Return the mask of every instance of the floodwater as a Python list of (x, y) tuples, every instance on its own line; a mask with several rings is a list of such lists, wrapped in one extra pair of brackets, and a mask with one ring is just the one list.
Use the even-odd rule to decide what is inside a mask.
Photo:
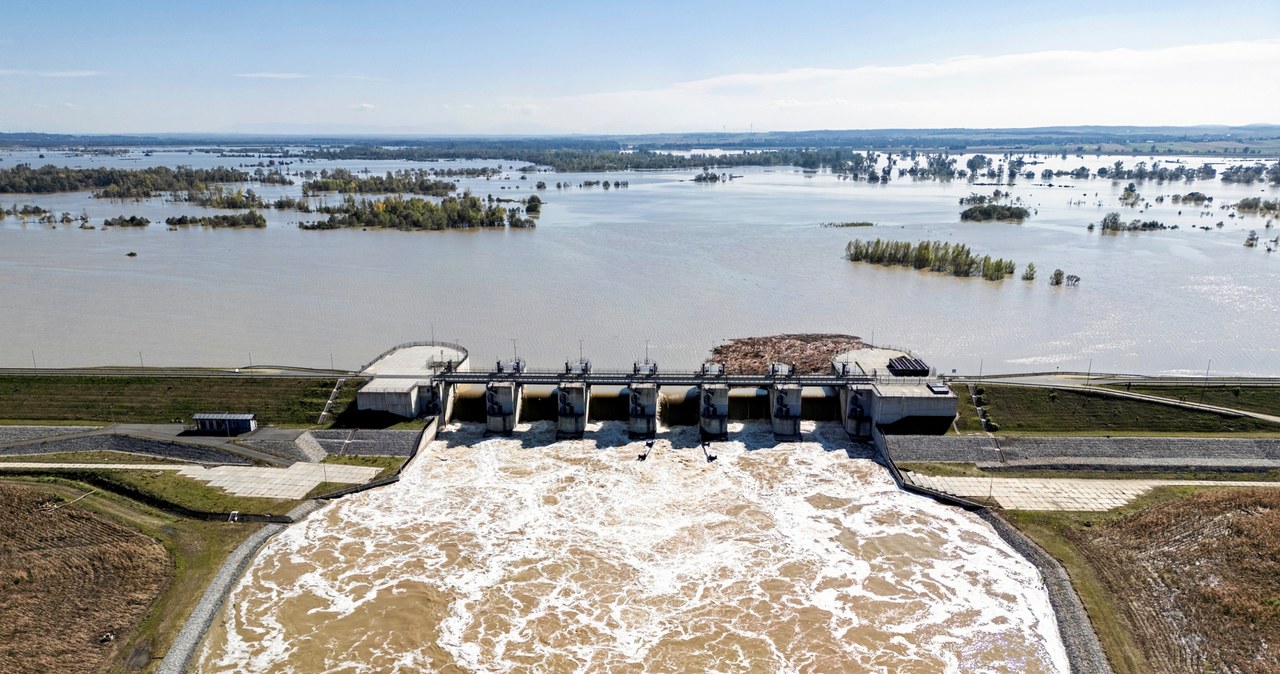
[(536, 422), (509, 438), (485, 438), (481, 424), (452, 425), (418, 455), (397, 485), (344, 498), (269, 541), (232, 594), (199, 656), (199, 672), (598, 672), (686, 671), (731, 672), (1070, 672), (1038, 571), (1004, 544), (987, 524), (969, 513), (898, 491), (867, 448), (851, 444), (838, 424), (807, 422), (803, 442), (777, 444), (764, 423), (734, 424), (732, 441), (710, 445), (716, 462), (705, 461), (692, 426), (664, 431), (646, 462), (637, 460), (645, 445), (628, 441), (623, 423), (593, 424), (584, 441), (555, 441), (551, 422)]
[[(516, 352), (534, 366), (553, 367), (582, 350), (601, 368), (626, 368), (646, 350), (665, 368), (694, 368), (717, 342), (733, 337), (812, 331), (852, 333), (885, 345), (910, 349), (943, 372), (1096, 371), (1280, 375), (1280, 348), (1274, 334), (1280, 312), (1280, 256), (1242, 245), (1250, 229), (1269, 239), (1280, 233), (1259, 216), (1232, 217), (1218, 206), (1249, 196), (1280, 199), (1280, 188), (1260, 185), (1226, 185), (1217, 180), (1139, 185), (1149, 210), (1118, 207), (1122, 183), (1062, 178), (1052, 187), (1020, 179), (1010, 190), (1037, 211), (1026, 223), (960, 223), (958, 198), (996, 187), (897, 179), (880, 186), (791, 168), (737, 168), (735, 181), (708, 185), (689, 182), (695, 171), (519, 175), (457, 181), (482, 196), (522, 198), (545, 179), (543, 214), (535, 231), (299, 231), (296, 222), (317, 217), (271, 210), (266, 230), (236, 231), (194, 228), (166, 231), (165, 216), (212, 211), (156, 199), (139, 203), (92, 199), (87, 193), (0, 196), (5, 206), (27, 203), (94, 219), (138, 212), (154, 221), (146, 230), (91, 230), (0, 220), (0, 367), (120, 365), (287, 365), (354, 368), (396, 343), (433, 337), (460, 342), (471, 350), (474, 368)], [(992, 282), (848, 262), (842, 258), (846, 242), (855, 237), (964, 242), (976, 251), (1038, 265), (1037, 281)], [(0, 167), (45, 162), (84, 166), (231, 165), (256, 161), (183, 151), (106, 158), (0, 152)], [(1180, 230), (1104, 235), (1085, 230), (1110, 210), (1180, 226)], [(289, 165), (288, 170), (344, 167), (371, 170), (472, 165), (476, 162), (317, 162)], [(1032, 168), (1111, 165), (1118, 157), (1048, 159)], [(1194, 190), (1216, 197), (1205, 209), (1154, 199)], [(1050, 287), (1046, 279), (1055, 267), (1083, 278), (1079, 288)], [(1126, 164), (1182, 161), (1198, 167), (1206, 158), (1123, 157)], [(626, 189), (578, 188), (583, 180), (629, 181)], [(300, 193), (300, 186), (252, 186), (267, 197)], [(821, 228), (820, 222), (875, 221), (872, 228)]]

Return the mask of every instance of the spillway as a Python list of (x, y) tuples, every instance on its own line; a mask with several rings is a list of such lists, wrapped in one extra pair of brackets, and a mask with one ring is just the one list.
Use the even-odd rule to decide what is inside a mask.
[(270, 540), (236, 588), (200, 655), (199, 672), (635, 671), (811, 672), (1066, 672), (1070, 671), (1040, 574), (975, 515), (897, 490), (869, 448), (851, 442), (840, 423), (802, 421), (802, 442), (777, 442), (768, 421), (731, 423), (729, 440), (702, 447), (697, 426), (661, 428), (650, 452), (642, 440), (631, 441), (627, 421), (591, 422), (583, 439), (557, 440), (555, 421), (522, 424), (514, 436), (486, 436), (484, 423), (451, 424), (417, 456), (397, 485), (346, 497)]

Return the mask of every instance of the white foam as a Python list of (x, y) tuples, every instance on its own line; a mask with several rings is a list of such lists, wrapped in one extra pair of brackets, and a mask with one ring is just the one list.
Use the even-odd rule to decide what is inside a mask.
[[(295, 671), (299, 661), (352, 672), (415, 671), (432, 662), (426, 651), (443, 652), (463, 670), (512, 671), (535, 658), (581, 672), (625, 666), (659, 669), (679, 646), (682, 664), (726, 671), (796, 671), (819, 668), (833, 652), (850, 670), (891, 671), (897, 666), (956, 671), (1070, 671), (1037, 570), (1006, 546), (989, 526), (971, 514), (898, 491), (883, 470), (849, 442), (837, 424), (805, 424), (804, 442), (776, 444), (765, 423), (733, 424), (730, 441), (710, 445), (716, 462), (705, 461), (693, 428), (665, 429), (644, 463), (636, 460), (645, 445), (630, 441), (622, 423), (593, 424), (585, 440), (556, 442), (550, 423), (525, 424), (512, 438), (485, 438), (479, 425), (453, 424), (406, 469), (399, 485), (347, 497), (270, 541), (236, 589), (226, 611), (227, 638), (213, 642), (201, 658), (202, 671)], [(442, 592), (445, 617), (433, 631), (419, 635), (381, 633), (375, 621), (357, 638), (329, 633), (336, 621), (399, 596), (408, 582)], [(810, 633), (787, 632), (787, 625), (803, 625)]]

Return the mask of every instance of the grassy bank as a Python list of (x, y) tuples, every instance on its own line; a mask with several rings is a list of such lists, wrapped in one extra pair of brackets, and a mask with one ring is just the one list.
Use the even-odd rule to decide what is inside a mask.
[[(256, 413), (260, 424), (313, 425), (322, 411), (337, 379), (236, 377), (58, 376), (0, 376), (0, 419), (70, 422), (107, 422), (168, 423), (187, 420), (196, 412), (220, 411)], [(355, 397), (356, 380), (347, 380), (333, 409), (344, 410)]]
[[(93, 485), (98, 489), (150, 503), (155, 507), (175, 512), (190, 511), (194, 513), (228, 513), (234, 511), (244, 514), (263, 515), (285, 515), (301, 501), (237, 496), (194, 479), (179, 475), (169, 470), (116, 470), (85, 468), (50, 468), (37, 471), (41, 474)], [(34, 470), (19, 469), (3, 472), (0, 476), (36, 474)]]
[(1073, 435), (1162, 434), (1280, 434), (1280, 424), (1273, 424), (1247, 417), (1237, 417), (1158, 403), (1111, 396), (1100, 392), (1036, 387), (983, 384), (979, 386), (981, 400), (1002, 434), (1047, 433)]
[[(323, 463), (368, 467), (376, 467), (381, 470), (373, 479), (380, 479), (395, 473), (407, 459), (403, 457), (344, 455), (331, 455), (324, 457)], [(349, 487), (350, 485), (344, 484), (340, 487)]]
[(1115, 385), (1110, 388), (1166, 398), (1173, 400), (1198, 403), (1251, 411), (1266, 414), (1280, 416), (1280, 387), (1270, 386), (1227, 386), (1221, 385), (1204, 387), (1184, 385)]
[(952, 384), (951, 388), (957, 396), (957, 417), (954, 423), (954, 430), (962, 434), (980, 433), (984, 430), (976, 409), (969, 394), (967, 385), (962, 384)]
[(98, 451), (13, 455), (0, 456), (0, 463), (26, 462), (41, 463), (78, 463), (101, 464), (121, 463), (140, 464), (168, 464), (183, 463), (179, 461), (152, 456), (106, 450)]
[[(0, 481), (33, 489), (65, 503), (79, 499), (71, 508), (84, 510), (139, 532), (159, 542), (168, 553), (171, 564), (168, 583), (150, 606), (136, 629), (131, 634), (115, 634), (120, 647), (105, 670), (112, 672), (150, 671), (167, 650), (222, 562), (234, 548), (257, 529), (257, 525), (235, 524), (189, 520), (156, 509), (139, 502), (78, 482), (55, 477), (31, 478), (0, 477)], [(52, 643), (74, 636), (65, 634), (49, 634), (39, 643)], [(64, 601), (63, 593), (50, 593), (53, 601)]]

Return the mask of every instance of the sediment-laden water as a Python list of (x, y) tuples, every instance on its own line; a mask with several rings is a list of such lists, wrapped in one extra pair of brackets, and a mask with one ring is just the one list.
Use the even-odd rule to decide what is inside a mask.
[(1040, 574), (980, 520), (959, 510), (898, 491), (865, 448), (851, 444), (837, 424), (806, 425), (805, 442), (777, 444), (765, 424), (751, 422), (708, 450), (718, 459), (708, 463), (693, 428), (670, 428), (643, 462), (644, 443), (628, 441), (622, 423), (594, 425), (584, 441), (556, 441), (550, 422), (539, 422), (510, 438), (485, 438), (480, 425), (453, 425), (415, 459), (397, 485), (343, 499), (269, 542), (235, 590), (199, 658), (201, 672), (635, 671), (804, 672), (1069, 672)]
[[(1140, 184), (1145, 207), (1119, 206), (1125, 182), (1057, 178), (1052, 186), (1037, 180), (1002, 186), (1035, 211), (1025, 223), (959, 221), (960, 198), (997, 189), (993, 184), (899, 180), (875, 185), (797, 169), (747, 167), (732, 172), (743, 177), (713, 186), (688, 182), (697, 171), (635, 171), (581, 174), (507, 174), (493, 180), (458, 179), (459, 188), (495, 198), (522, 198), (536, 192), (546, 201), (536, 231), (299, 231), (296, 222), (321, 216), (269, 209), (265, 230), (237, 231), (164, 227), (166, 216), (231, 213), (158, 198), (140, 202), (93, 199), (88, 192), (0, 196), (6, 208), (28, 203), (92, 220), (135, 213), (152, 219), (151, 227), (86, 231), (7, 218), (0, 222), (0, 286), (14, 290), (0, 295), (0, 367), (287, 365), (354, 368), (396, 343), (435, 337), (465, 344), (479, 368), (512, 354), (512, 339), (532, 367), (553, 367), (582, 350), (600, 368), (626, 368), (647, 352), (667, 370), (697, 368), (710, 348), (726, 338), (798, 332), (840, 332), (910, 349), (944, 372), (1106, 371), (1157, 374), (1280, 374), (1280, 344), (1274, 339), (1280, 255), (1242, 245), (1251, 229), (1268, 241), (1280, 233), (1265, 217), (1221, 209), (1246, 197), (1278, 198), (1280, 187), (1203, 181)], [(942, 240), (1040, 269), (1038, 280), (993, 282), (843, 260), (848, 240), (879, 238), (901, 241)], [(0, 152), (0, 167), (25, 162), (92, 166), (227, 165), (247, 160), (175, 151), (102, 158)], [(1200, 166), (1206, 157), (1047, 157), (1034, 170), (1156, 161)], [(1180, 229), (1107, 235), (1086, 230), (1112, 210), (1125, 219), (1155, 219)], [(289, 170), (452, 168), (461, 162), (307, 162)], [(1078, 288), (1049, 287), (1048, 277), (1056, 267), (1084, 278)], [(1212, 205), (1174, 204), (1171, 196), (1197, 190), (1216, 197)], [(252, 185), (264, 197), (301, 196), (301, 186)], [(587, 180), (628, 181), (623, 189), (578, 188)], [(819, 222), (874, 221), (870, 228), (822, 228)], [(536, 180), (547, 180), (552, 188), (537, 192)]]

